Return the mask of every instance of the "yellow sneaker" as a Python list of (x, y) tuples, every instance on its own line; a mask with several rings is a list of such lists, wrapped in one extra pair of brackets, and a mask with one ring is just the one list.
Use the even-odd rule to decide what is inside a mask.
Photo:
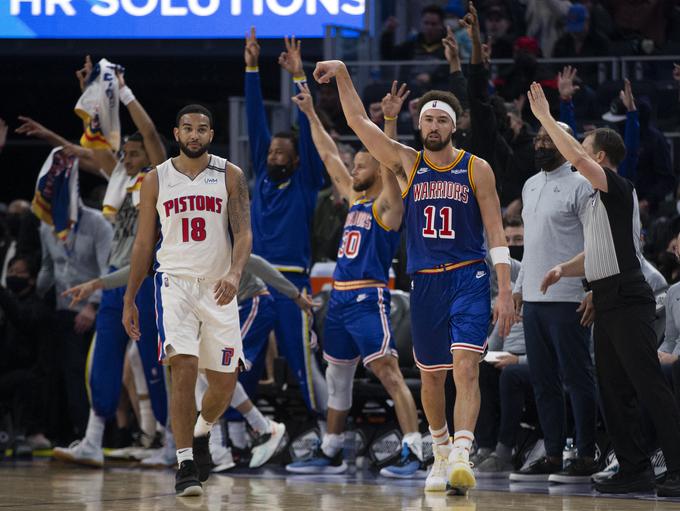
[(448, 462), (450, 467), (448, 475), (448, 482), (451, 488), (460, 492), (464, 493), (476, 486), (476, 482), (472, 467), (473, 464), (469, 461), (469, 452), (464, 449), (453, 449), (450, 454)]

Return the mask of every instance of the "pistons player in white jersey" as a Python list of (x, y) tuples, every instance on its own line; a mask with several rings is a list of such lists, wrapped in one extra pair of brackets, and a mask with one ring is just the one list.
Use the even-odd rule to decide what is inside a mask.
[[(139, 320), (134, 298), (150, 266), (156, 245), (155, 284), (156, 311), (159, 335), (159, 357), (170, 365), (172, 378), (170, 413), (177, 449), (178, 468), (175, 487), (178, 496), (195, 496), (203, 494), (201, 482), (207, 480), (211, 467), (208, 442), (211, 426), (221, 417), (231, 400), (242, 358), (242, 345), (236, 296), (242, 272), (251, 251), (252, 240), (247, 182), (241, 169), (222, 158), (209, 154), (207, 150), (214, 135), (211, 112), (199, 105), (188, 105), (178, 112), (174, 134), (180, 149), (180, 155), (161, 164), (145, 176), (141, 191), (139, 224), (131, 259), (131, 272), (125, 297), (123, 321), (130, 338), (139, 339)], [(197, 420), (194, 392), (198, 370), (205, 371), (208, 385)]]

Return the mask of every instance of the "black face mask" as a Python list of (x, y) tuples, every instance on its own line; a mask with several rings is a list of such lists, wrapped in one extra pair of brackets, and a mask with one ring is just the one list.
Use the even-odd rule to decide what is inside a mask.
[(281, 165), (271, 165), (267, 164), (267, 173), (270, 180), (277, 182), (283, 181), (289, 179), (292, 175), (294, 171), (292, 167)]
[(24, 277), (14, 276), (6, 276), (6, 286), (9, 291), (16, 295), (20, 294), (27, 289), (30, 285), (29, 279)]
[(539, 148), (535, 150), (534, 159), (537, 170), (544, 170), (548, 172), (553, 170), (560, 166), (563, 162), (563, 158), (557, 149), (551, 148)]
[(523, 257), (523, 252), (524, 248), (523, 244), (518, 246), (509, 246), (510, 257), (518, 261), (521, 261)]

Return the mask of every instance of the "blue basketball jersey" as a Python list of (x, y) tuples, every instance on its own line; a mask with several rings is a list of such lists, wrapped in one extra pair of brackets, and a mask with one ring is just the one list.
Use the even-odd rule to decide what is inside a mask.
[(389, 269), (399, 244), (400, 234), (382, 225), (378, 216), (374, 210), (374, 200), (357, 199), (348, 212), (338, 253), (336, 268), (333, 277), (335, 281), (349, 281), (374, 280), (387, 283), (389, 279)]
[(474, 171), (475, 156), (460, 149), (453, 163), (445, 167), (439, 167), (430, 162), (423, 151), (419, 153), (415, 164), (409, 176), (409, 185), (402, 195), (405, 201), (405, 224), (407, 231), (407, 272), (412, 273), (429, 270), (440, 271), (470, 262), (484, 259), (486, 254), (483, 225), (480, 210), (475, 196)]

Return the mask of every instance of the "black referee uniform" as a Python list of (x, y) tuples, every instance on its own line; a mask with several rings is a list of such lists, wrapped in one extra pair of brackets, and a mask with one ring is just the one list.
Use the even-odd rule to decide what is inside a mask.
[(655, 300), (652, 290), (645, 280), (640, 268), (640, 224), (637, 197), (632, 183), (609, 169), (605, 169), (608, 192), (596, 191), (590, 200), (584, 230), (585, 274), (593, 293), (593, 304), (595, 309), (594, 338), (597, 376), (606, 423), (622, 473), (633, 474), (651, 470), (649, 458), (642, 446), (640, 426), (640, 403), (644, 403), (654, 424), (658, 440), (665, 456), (669, 473), (680, 470), (680, 412), (669, 387), (662, 373), (657, 354), (657, 340), (652, 324), (655, 318)]

